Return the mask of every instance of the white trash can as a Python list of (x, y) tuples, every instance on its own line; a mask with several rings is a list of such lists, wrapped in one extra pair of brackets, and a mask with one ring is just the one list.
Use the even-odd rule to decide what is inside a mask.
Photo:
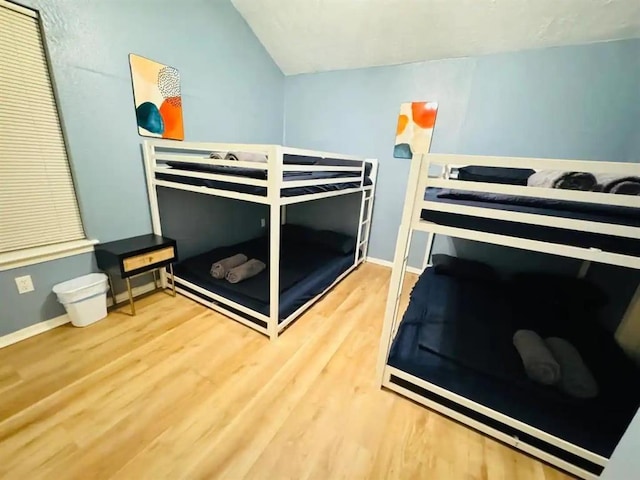
[(53, 287), (53, 291), (57, 296), (59, 302), (63, 304), (70, 318), (73, 325), (77, 327), (85, 327), (107, 316), (106, 293), (108, 289), (108, 279), (106, 275), (102, 273), (93, 273), (58, 284)]

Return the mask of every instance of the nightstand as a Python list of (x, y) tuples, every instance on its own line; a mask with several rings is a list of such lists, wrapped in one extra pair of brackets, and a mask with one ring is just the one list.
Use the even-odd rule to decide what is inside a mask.
[(98, 267), (108, 275), (115, 308), (117, 304), (113, 287), (112, 276), (118, 276), (126, 281), (131, 311), (131, 315), (135, 315), (135, 308), (130, 280), (135, 277), (149, 272), (153, 272), (155, 291), (162, 288), (157, 286), (157, 271), (169, 265), (173, 297), (176, 293), (173, 272), (173, 264), (178, 258), (177, 246), (175, 240), (165, 237), (152, 234), (139, 236), (101, 244), (95, 246), (95, 254)]

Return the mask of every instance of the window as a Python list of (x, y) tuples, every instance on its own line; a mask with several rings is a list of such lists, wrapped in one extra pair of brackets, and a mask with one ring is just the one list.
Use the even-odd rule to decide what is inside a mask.
[[(0, 0), (0, 270), (49, 259), (52, 252), (80, 253), (75, 251), (78, 247), (86, 249), (87, 245), (79, 211), (44, 48), (37, 14), (31, 10)], [(27, 261), (28, 257), (41, 260)]]

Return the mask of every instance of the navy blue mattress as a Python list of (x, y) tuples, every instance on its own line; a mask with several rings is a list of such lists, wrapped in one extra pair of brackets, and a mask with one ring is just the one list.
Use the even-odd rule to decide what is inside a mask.
[[(284, 181), (313, 180), (322, 179), (353, 178), (352, 182), (309, 186), (288, 188), (282, 187), (281, 196), (288, 197), (356, 188), (361, 186), (361, 174), (357, 172), (283, 172)], [(261, 196), (267, 196), (267, 188), (263, 187), (240, 184), (229, 182), (156, 173), (156, 179), (197, 186), (201, 186)], [(198, 171), (267, 180), (267, 172), (264, 170), (233, 167), (177, 163), (168, 162), (171, 168), (178, 170)], [(366, 171), (367, 175), (364, 180), (365, 187), (373, 184), (368, 174), (370, 167)]]
[[(538, 328), (534, 316), (529, 314), (531, 305), (518, 304), (510, 299), (514, 296), (506, 282), (477, 282), (436, 274), (430, 267), (421, 276), (413, 290), (410, 301), (391, 349), (388, 364), (399, 369), (605, 457), (610, 456), (640, 404), (639, 371), (624, 355), (610, 335), (599, 327), (595, 318), (587, 318), (581, 313), (579, 319), (555, 318), (551, 311)], [(528, 379), (512, 342), (513, 333), (520, 328), (531, 328), (546, 336), (563, 336), (575, 345), (598, 381), (600, 392), (596, 398), (588, 400), (575, 399), (552, 387), (545, 387)]]
[[(268, 237), (262, 237), (232, 246), (221, 247), (177, 263), (174, 267), (175, 275), (208, 290), (265, 315), (269, 315), (269, 252)], [(279, 316), (282, 321), (329, 286), (354, 263), (354, 253), (340, 254), (313, 244), (304, 243), (283, 238), (281, 250), (280, 267), (280, 283)], [(256, 276), (237, 284), (232, 284), (224, 280), (213, 279), (210, 274), (210, 266), (219, 260), (242, 252), (250, 258), (256, 258), (267, 264), (267, 269)], [(251, 319), (257, 323), (261, 322)]]
[[(436, 202), (554, 216), (559, 217), (640, 227), (640, 198), (638, 208), (623, 207), (612, 205), (602, 205), (546, 199), (477, 192), (456, 191), (444, 189), (428, 188), (425, 193), (425, 200)], [(625, 238), (552, 227), (547, 227), (487, 218), (442, 212), (424, 209), (421, 213), (421, 218), (438, 224), (554, 243), (564, 244), (588, 248), (592, 247), (611, 252), (636, 256), (640, 255), (640, 239)]]

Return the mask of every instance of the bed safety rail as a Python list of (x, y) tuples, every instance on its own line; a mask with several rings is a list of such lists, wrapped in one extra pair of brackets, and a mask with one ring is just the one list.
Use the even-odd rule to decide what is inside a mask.
[[(414, 180), (419, 186), (416, 190), (411, 217), (411, 228), (434, 234), (440, 234), (531, 250), (634, 268), (640, 268), (640, 258), (619, 253), (603, 251), (596, 247), (583, 247), (545, 242), (466, 228), (462, 229), (430, 222), (421, 218), (422, 210), (428, 210), (459, 215), (585, 232), (631, 239), (640, 239), (640, 226), (614, 223), (603, 220), (572, 218), (545, 212), (524, 212), (493, 208), (490, 202), (472, 205), (428, 200), (423, 195), (427, 188), (447, 189), (452, 192), (474, 192), (564, 202), (575, 202), (576, 208), (583, 204), (615, 206), (624, 208), (637, 209), (640, 216), (640, 196), (596, 192), (470, 181), (450, 178), (450, 173), (463, 165), (547, 170), (640, 177), (640, 163), (626, 163), (548, 159), (430, 154), (413, 160), (420, 164)], [(570, 210), (571, 203), (565, 203), (563, 210)], [(439, 171), (441, 175), (433, 175), (434, 170)]]
[[(147, 140), (144, 144), (145, 167), (155, 185), (265, 204), (272, 202), (272, 190), (276, 191), (282, 205), (356, 192), (366, 188), (367, 163), (373, 164), (377, 161), (354, 156), (271, 145), (233, 144), (189, 142), (179, 142), (168, 140)], [(198, 179), (244, 186), (265, 188), (261, 194), (243, 192), (229, 189), (190, 184), (186, 179)], [(353, 187), (291, 196), (282, 196), (282, 191), (287, 189), (342, 184), (357, 184)], [(228, 153), (240, 154), (242, 160), (230, 160), (225, 158), (210, 158), (211, 152), (218, 152), (223, 157)], [(310, 178), (290, 179), (291, 173), (299, 173)], [(313, 174), (342, 174), (342, 176), (317, 177)], [(192, 168), (196, 165), (206, 165), (212, 169)], [(310, 158), (314, 164), (308, 164)]]

